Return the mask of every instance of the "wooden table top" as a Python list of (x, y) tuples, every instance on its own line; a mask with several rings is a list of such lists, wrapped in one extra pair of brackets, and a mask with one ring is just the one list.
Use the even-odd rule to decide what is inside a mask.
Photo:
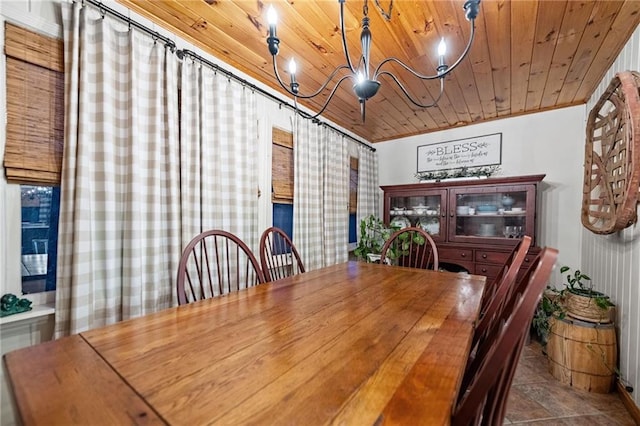
[[(71, 363), (76, 354), (65, 349), (63, 360), (37, 346), (6, 354), (5, 360), (25, 424), (52, 423), (45, 415), (54, 412), (60, 422), (81, 423), (82, 417), (100, 424), (105, 417), (97, 417), (100, 398), (86, 394), (82, 383), (44, 382), (40, 376), (49, 374), (64, 375), (67, 369), (86, 373), (109, 402), (113, 416), (129, 414), (130, 423), (152, 423), (158, 418), (170, 424), (411, 424), (447, 424), (459, 387), (486, 278), (356, 262), (350, 262), (317, 270), (221, 297), (185, 305), (48, 343), (57, 351), (77, 345), (91, 347), (97, 355), (78, 354), (83, 362)], [(115, 394), (126, 384), (136, 394), (131, 403), (114, 403)], [(113, 374), (103, 373), (95, 382), (93, 363), (111, 366)], [(46, 368), (29, 370), (25, 365), (46, 362)], [(55, 404), (61, 405), (57, 411), (40, 411)]]

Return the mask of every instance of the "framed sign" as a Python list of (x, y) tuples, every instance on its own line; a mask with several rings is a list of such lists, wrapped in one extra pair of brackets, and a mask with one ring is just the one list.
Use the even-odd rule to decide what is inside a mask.
[(417, 149), (417, 172), (421, 173), (434, 171), (477, 167), (499, 165), (501, 164), (501, 143), (502, 133), (496, 133), (487, 135), (420, 146)]

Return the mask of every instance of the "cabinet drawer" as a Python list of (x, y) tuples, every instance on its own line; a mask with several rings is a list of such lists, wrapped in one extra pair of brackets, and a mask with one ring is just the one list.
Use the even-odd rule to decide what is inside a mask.
[(449, 262), (464, 261), (473, 261), (473, 249), (441, 248), (438, 248), (438, 254), (441, 261)]
[(475, 275), (483, 275), (488, 277), (487, 282), (489, 282), (496, 277), (499, 273), (502, 267), (501, 265), (490, 264), (486, 264), (477, 263), (475, 266)]
[(495, 264), (502, 265), (506, 262), (511, 252), (503, 252), (484, 250), (476, 250), (475, 255), (475, 261), (478, 262), (491, 263)]

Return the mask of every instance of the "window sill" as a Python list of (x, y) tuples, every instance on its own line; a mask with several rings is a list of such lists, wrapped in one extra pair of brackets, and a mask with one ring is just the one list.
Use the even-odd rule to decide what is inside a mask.
[(53, 303), (49, 304), (38, 305), (34, 306), (32, 310), (0, 318), (0, 325), (12, 323), (20, 321), (43, 317), (54, 314), (55, 312), (55, 308)]

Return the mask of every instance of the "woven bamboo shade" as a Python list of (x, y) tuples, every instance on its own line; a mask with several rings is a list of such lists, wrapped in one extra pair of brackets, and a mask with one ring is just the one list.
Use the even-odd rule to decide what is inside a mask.
[(63, 45), (62, 41), (35, 33), (10, 24), (5, 23), (6, 80), (7, 102), (7, 128), (4, 164), (7, 180), (13, 183), (46, 184), (59, 184), (61, 171), (64, 133), (64, 82)]
[(610, 234), (626, 228), (637, 220), (637, 206), (640, 186), (640, 73), (627, 71), (616, 74), (608, 87), (590, 113), (586, 128), (587, 138), (585, 150), (585, 166), (582, 209), (581, 215), (583, 226), (597, 234)]
[(274, 127), (272, 130), (272, 201), (278, 203), (285, 203), (289, 204), (293, 203), (294, 181), (293, 135), (292, 133)]
[(358, 158), (350, 157), (350, 175), (349, 198), (349, 213), (357, 213), (357, 200), (358, 178), (359, 162)]

